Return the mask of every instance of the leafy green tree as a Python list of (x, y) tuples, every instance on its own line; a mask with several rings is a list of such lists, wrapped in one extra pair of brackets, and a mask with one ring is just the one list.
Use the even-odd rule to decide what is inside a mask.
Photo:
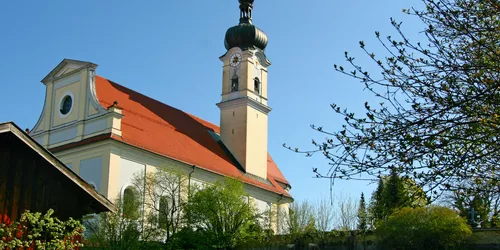
[(249, 224), (255, 223), (257, 216), (256, 210), (250, 199), (243, 189), (243, 185), (241, 181), (229, 178), (225, 178), (224, 182), (219, 181), (212, 185), (206, 185), (201, 189), (194, 192), (190, 196), (184, 210), (188, 225), (194, 228), (205, 240), (205, 247), (221, 249), (234, 247), (241, 242), (244, 233), (243, 229)]
[(403, 250), (418, 249), (454, 249), (468, 237), (472, 234), (471, 230), (464, 219), (458, 216), (456, 212), (448, 208), (435, 206), (431, 206), (426, 208), (422, 207), (414, 208), (404, 208), (391, 215), (388, 220), (382, 223), (375, 231), (378, 240), (378, 244), (385, 249), (399, 249)]
[(321, 177), (349, 179), (358, 177), (362, 174), (367, 178), (388, 174), (389, 170), (395, 168), (400, 175), (413, 178), (436, 198), (445, 190), (467, 189), (458, 182), (464, 179), (483, 179), (491, 186), (498, 186), (500, 178), (498, 167), (500, 146), (498, 139), (500, 120), (500, 33), (498, 29), (500, 22), (500, 5), (498, 0), (422, 0), (425, 6), (423, 10), (410, 9), (403, 11), (414, 16), (427, 27), (423, 31), (425, 42), (412, 42), (402, 29), (401, 23), (391, 19), (398, 37), (387, 36), (385, 40), (380, 32), (374, 32), (386, 53), (376, 54), (371, 52), (363, 41), (359, 42), (361, 49), (378, 70), (369, 72), (346, 52), (345, 57), (350, 68), (335, 65), (336, 70), (361, 82), (379, 100), (374, 104), (365, 103), (366, 112), (356, 114), (335, 104), (330, 105), (334, 111), (345, 119), (342, 129), (329, 131), (319, 126), (313, 126), (314, 129), (329, 136), (325, 141), (312, 142), (317, 148), (309, 151), (295, 150), (311, 155), (319, 151), (331, 161), (330, 169), (315, 171)]

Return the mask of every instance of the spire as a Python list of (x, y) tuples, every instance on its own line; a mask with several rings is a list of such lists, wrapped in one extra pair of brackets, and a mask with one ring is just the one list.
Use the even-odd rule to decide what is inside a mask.
[(253, 4), (254, 0), (239, 0), (240, 6), (240, 24), (243, 23), (247, 23), (251, 24), (252, 22), (252, 12)]

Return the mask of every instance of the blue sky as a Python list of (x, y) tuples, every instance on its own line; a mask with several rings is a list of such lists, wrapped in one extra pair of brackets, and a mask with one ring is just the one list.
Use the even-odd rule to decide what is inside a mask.
[[(43, 107), (45, 86), (39, 81), (64, 58), (88, 61), (98, 64), (97, 74), (172, 106), (203, 118), (215, 124), (219, 124), (219, 110), (215, 104), (220, 101), (222, 65), (218, 58), (225, 53), (223, 40), (226, 29), (238, 23), (239, 13), (237, 0), (202, 1), (198, 0), (103, 1), (99, 0), (79, 1), (3, 1), (0, 10), (0, 121), (13, 121), (23, 128), (32, 128), (38, 119)], [(292, 195), (298, 200), (314, 200), (329, 196), (330, 188), (328, 180), (313, 179), (312, 167), (327, 171), (328, 161), (320, 155), (310, 158), (290, 152), (282, 147), (283, 142), (302, 149), (312, 148), (311, 139), (321, 140), (324, 136), (312, 131), (309, 126), (315, 124), (331, 130), (340, 129), (343, 120), (331, 111), (329, 104), (336, 103), (355, 112), (362, 112), (364, 102), (373, 100), (359, 82), (334, 71), (333, 64), (346, 65), (343, 51), (349, 51), (361, 65), (373, 66), (359, 48), (358, 41), (364, 40), (369, 50), (382, 53), (374, 37), (374, 31), (380, 31), (383, 37), (397, 34), (388, 21), (391, 16), (403, 22), (403, 29), (409, 34), (416, 34), (422, 30), (419, 20), (401, 13), (401, 9), (422, 5), (419, 0), (382, 0), (378, 1), (358, 0), (345, 1), (329, 0), (288, 1), (280, 0), (256, 0), (253, 15), (254, 24), (269, 34), (269, 42), (266, 53), (272, 64), (269, 69), (269, 106), (273, 109), (269, 118), (269, 151), (292, 185)], [(358, 181), (337, 181), (333, 194), (343, 193), (358, 198), (363, 191), (369, 196), (375, 185)]]

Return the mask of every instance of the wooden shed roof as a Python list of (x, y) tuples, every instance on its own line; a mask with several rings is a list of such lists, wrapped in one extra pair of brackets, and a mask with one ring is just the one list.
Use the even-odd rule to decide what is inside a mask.
[(90, 210), (96, 212), (106, 212), (110, 211), (115, 212), (116, 210), (115, 206), (110, 201), (100, 194), (89, 184), (65, 165), (52, 154), (19, 128), (14, 122), (5, 122), (0, 124), (0, 136), (13, 136), (19, 139), (24, 144), (30, 148), (45, 161), (57, 171), (67, 178), (72, 183), (84, 192), (92, 202), (87, 205), (90, 206)]

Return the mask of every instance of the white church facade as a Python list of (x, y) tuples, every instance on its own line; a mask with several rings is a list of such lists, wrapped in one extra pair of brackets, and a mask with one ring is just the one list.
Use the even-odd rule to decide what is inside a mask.
[(152, 172), (159, 168), (169, 168), (183, 171), (188, 175), (191, 183), (209, 183), (228, 177), (242, 180), (246, 191), (253, 198), (259, 210), (286, 210), (293, 199), (289, 192), (291, 186), (267, 151), (268, 139), (268, 113), (272, 110), (267, 105), (267, 69), (270, 63), (264, 52), (267, 42), (267, 35), (251, 23), (252, 0), (240, 0), (240, 23), (226, 31), (225, 44), (227, 51), (220, 59), (223, 63), (222, 98), (217, 105), (220, 109), (220, 127), (214, 124), (148, 97), (97, 74), (97, 65), (89, 62), (65, 59), (50, 72), (41, 82), (46, 86), (45, 103), (40, 118), (29, 134), (87, 182), (94, 186), (99, 193), (112, 201), (120, 197), (131, 185), (133, 174)]

